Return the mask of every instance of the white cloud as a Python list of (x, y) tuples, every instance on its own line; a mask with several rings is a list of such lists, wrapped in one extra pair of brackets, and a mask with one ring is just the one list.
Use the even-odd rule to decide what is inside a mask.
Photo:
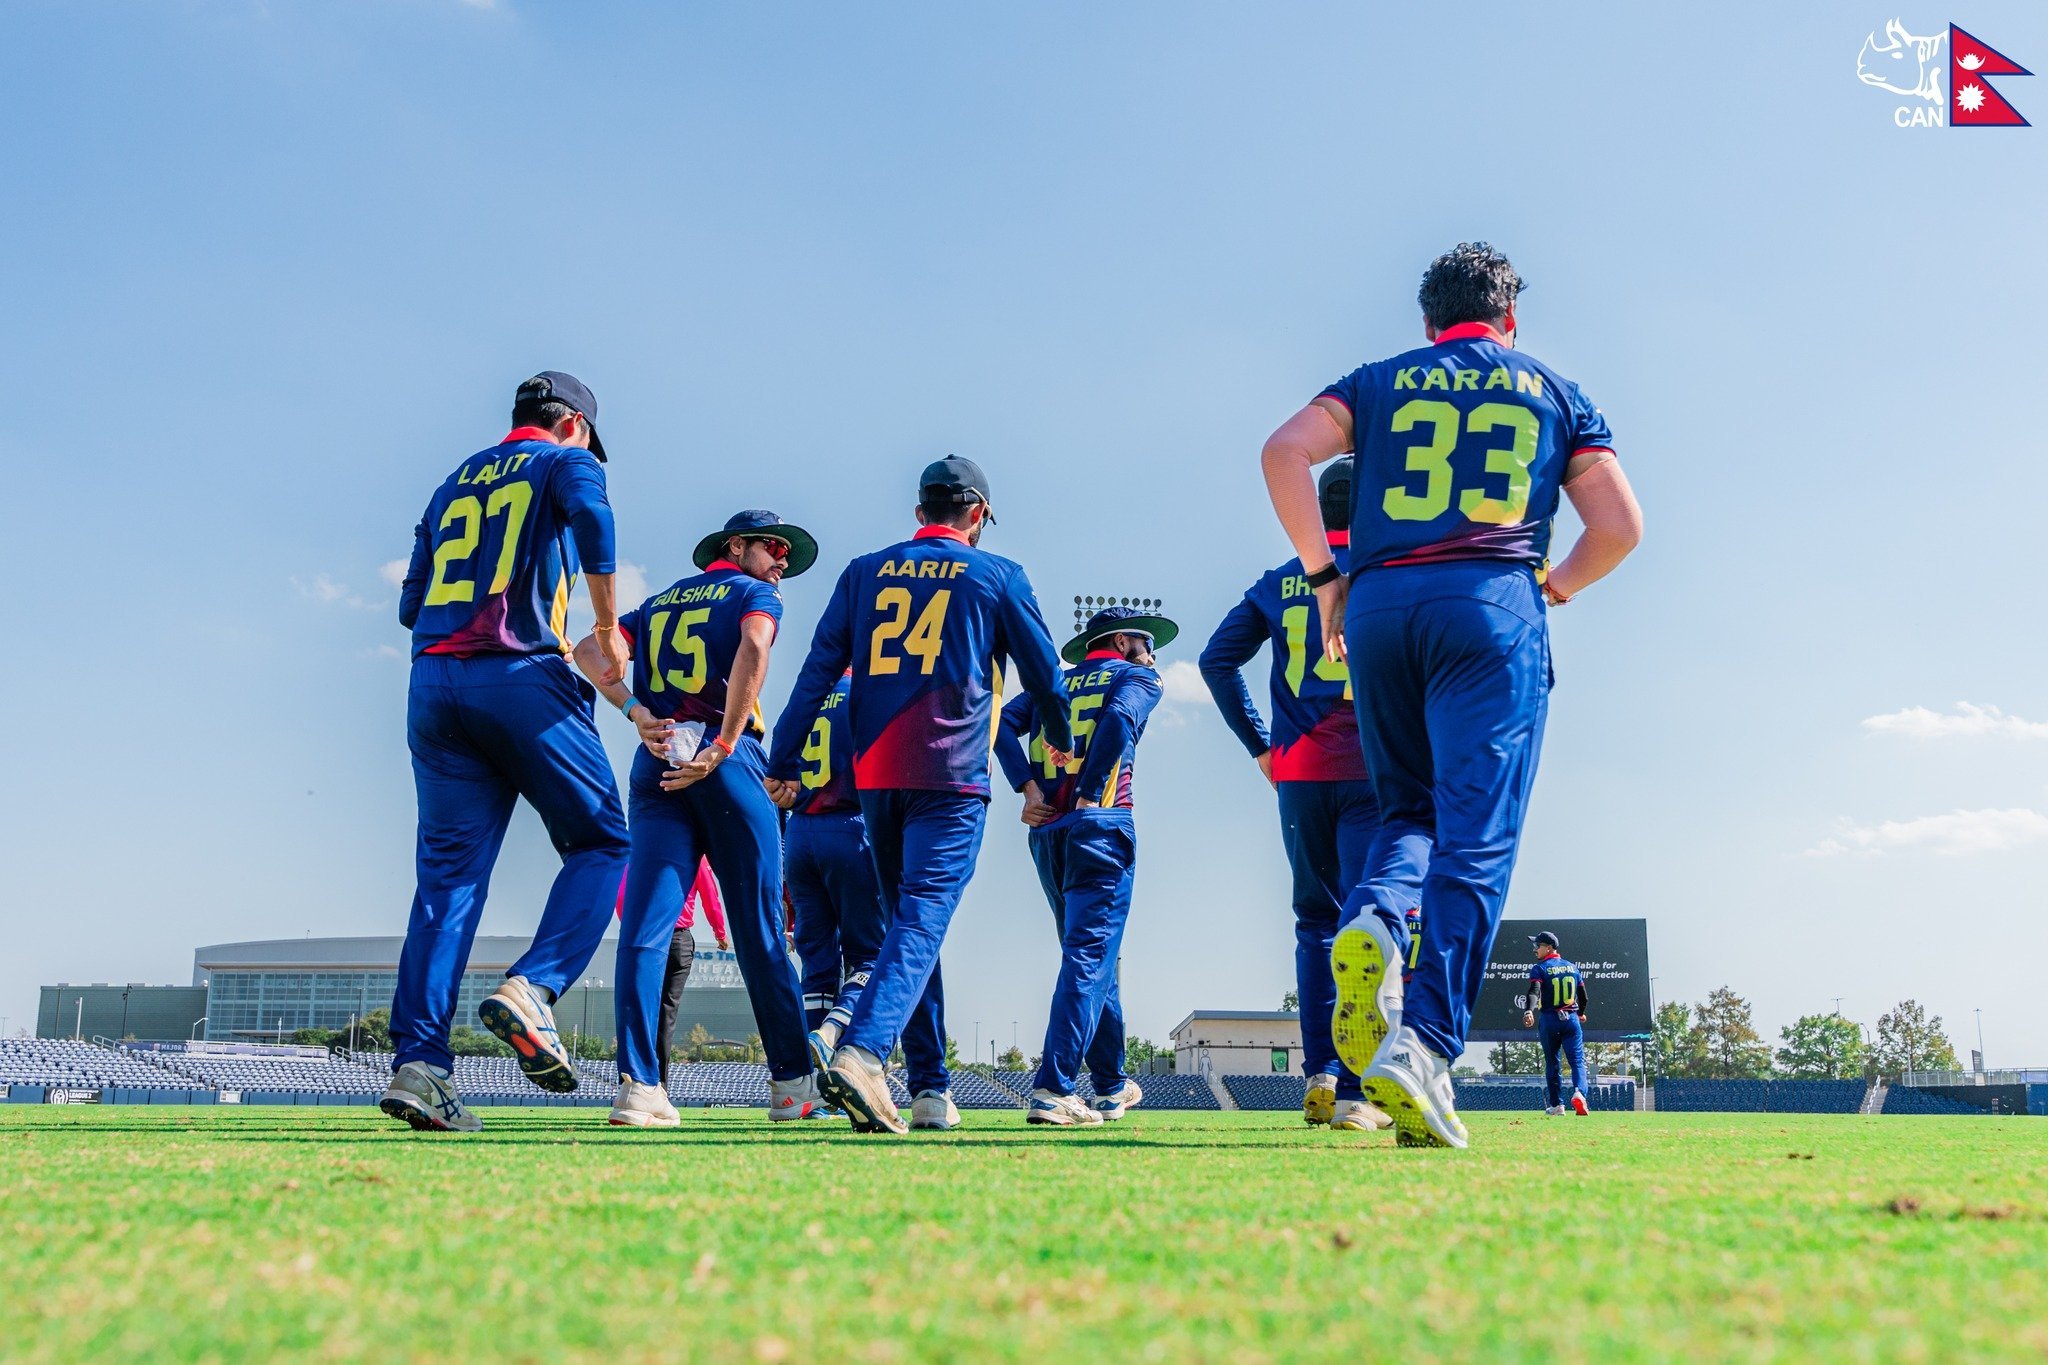
[(1844, 819), (1832, 835), (1806, 851), (1808, 856), (1826, 857), (1852, 853), (1922, 852), (1951, 857), (2000, 852), (2048, 840), (2048, 813), (2026, 808), (1962, 811), (1905, 820), (1860, 824)]
[(1959, 702), (1953, 713), (1942, 713), (1923, 707), (1911, 707), (1895, 712), (1869, 717), (1862, 721), (1863, 728), (1873, 733), (1896, 735), (1918, 740), (1989, 736), (2017, 739), (2048, 739), (2048, 723), (2028, 721), (2002, 712), (1998, 707)]
[(396, 559), (387, 562), (380, 567), (379, 576), (386, 583), (394, 588), (401, 587), (410, 563), (405, 559)]
[(389, 600), (373, 600), (362, 597), (347, 585), (336, 581), (328, 574), (322, 573), (315, 576), (310, 582), (294, 577), (289, 581), (302, 598), (325, 605), (337, 605), (356, 610), (384, 610), (392, 604)]
[(1163, 691), (1163, 700), (1167, 702), (1206, 705), (1210, 703), (1211, 697), (1197, 665), (1192, 661), (1181, 659), (1165, 663), (1159, 670)]
[[(652, 594), (643, 566), (621, 561), (616, 568), (615, 595), (617, 610), (622, 614), (639, 606)], [(572, 644), (590, 632), (594, 620), (587, 594), (580, 584), (572, 598), (568, 616), (570, 640)]]

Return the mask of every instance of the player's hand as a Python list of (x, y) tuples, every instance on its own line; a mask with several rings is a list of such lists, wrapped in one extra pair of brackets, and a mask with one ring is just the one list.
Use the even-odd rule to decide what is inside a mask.
[(1524, 1027), (1534, 1027), (1535, 1022), (1533, 1012), (1524, 1011)]
[(606, 667), (599, 679), (601, 684), (610, 685), (622, 682), (626, 678), (631, 659), (630, 653), (620, 630), (615, 626), (608, 629), (594, 631), (593, 635)]
[(781, 810), (791, 810), (799, 798), (801, 790), (800, 783), (793, 780), (773, 778), (766, 778), (763, 783), (773, 803)]
[(680, 791), (706, 778), (722, 763), (726, 756), (726, 751), (715, 743), (707, 743), (692, 760), (680, 766), (663, 772), (659, 785), (663, 791)]
[(1094, 801), (1090, 801), (1086, 796), (1076, 796), (1074, 800), (1074, 810), (1093, 810), (1101, 803)]
[(1572, 600), (1572, 595), (1564, 593), (1553, 587), (1548, 578), (1541, 586), (1546, 603), (1552, 607), (1562, 606)]
[(726, 937), (722, 935), (715, 935), (715, 944), (719, 951), (729, 951), (729, 943)]
[(1048, 746), (1045, 751), (1047, 756), (1059, 767), (1064, 768), (1073, 762), (1073, 753), (1068, 750), (1059, 749)]
[(1325, 656), (1335, 662), (1344, 662), (1348, 657), (1344, 632), (1344, 622), (1349, 584), (1348, 578), (1341, 576), (1317, 589), (1315, 593), (1320, 613)]
[(1272, 753), (1270, 749), (1257, 757), (1256, 762), (1262, 774), (1269, 783), (1277, 789), (1277, 783), (1273, 775), (1272, 762)]
[(631, 717), (640, 741), (655, 758), (665, 760), (673, 722), (656, 717), (644, 704), (635, 704)]
[(1025, 802), (1020, 818), (1028, 826), (1035, 828), (1048, 823), (1057, 818), (1057, 811), (1045, 801), (1041, 790), (1035, 780), (1026, 783), (1022, 790)]

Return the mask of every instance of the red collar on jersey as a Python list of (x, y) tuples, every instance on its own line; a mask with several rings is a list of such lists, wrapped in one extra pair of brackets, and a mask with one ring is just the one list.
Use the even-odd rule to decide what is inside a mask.
[(967, 534), (954, 528), (941, 525), (927, 525), (920, 528), (912, 538), (918, 540), (944, 538), (951, 539), (964, 544), (971, 544)]
[(727, 559), (721, 558), (714, 561), (705, 568), (704, 572), (711, 573), (726, 571), (742, 572), (739, 565)]
[(539, 441), (552, 444), (556, 443), (553, 433), (549, 430), (533, 426), (519, 426), (512, 429), (499, 444), (507, 444), (519, 441)]
[(1117, 650), (1110, 648), (1103, 648), (1090, 651), (1084, 656), (1084, 661), (1109, 660), (1121, 659), (1123, 657)]
[(1489, 324), (1482, 322), (1465, 322), (1439, 331), (1433, 343), (1439, 345), (1454, 341), (1469, 339), (1483, 339), (1493, 341), (1504, 346), (1509, 345), (1507, 338)]
[(1348, 530), (1335, 530), (1327, 532), (1327, 540), (1329, 545), (1334, 548), (1348, 548), (1350, 539)]

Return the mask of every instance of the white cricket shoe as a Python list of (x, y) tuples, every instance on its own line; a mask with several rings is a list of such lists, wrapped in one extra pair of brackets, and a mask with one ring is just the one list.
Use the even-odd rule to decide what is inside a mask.
[(422, 1062), (407, 1062), (395, 1072), (379, 1104), (381, 1111), (408, 1124), (417, 1131), (478, 1132), (483, 1126), (480, 1119), (463, 1105), (447, 1070)]
[(1564, 1106), (1560, 1104), (1553, 1104), (1542, 1111), (1547, 1118), (1560, 1119), (1564, 1117)]
[(780, 1122), (799, 1120), (808, 1117), (812, 1111), (821, 1107), (818, 1091), (816, 1073), (807, 1073), (801, 1077), (788, 1080), (770, 1080), (769, 1119)]
[(1310, 1125), (1323, 1125), (1331, 1122), (1337, 1101), (1335, 1091), (1337, 1080), (1333, 1074), (1321, 1073), (1307, 1078), (1303, 1109), (1303, 1120)]
[(1336, 1131), (1376, 1131), (1393, 1126), (1394, 1120), (1369, 1102), (1362, 1100), (1334, 1100), (1330, 1127)]
[(1134, 1080), (1126, 1077), (1118, 1088), (1108, 1096), (1098, 1095), (1089, 1105), (1099, 1114), (1104, 1122), (1112, 1122), (1121, 1119), (1129, 1109), (1136, 1107), (1142, 1102), (1143, 1092)]
[(826, 1101), (845, 1111), (854, 1130), (861, 1132), (907, 1133), (908, 1127), (898, 1110), (889, 1091), (886, 1072), (879, 1058), (858, 1046), (842, 1046), (834, 1050), (832, 1066), (818, 1075), (817, 1088)]
[(622, 1075), (617, 1098), (609, 1116), (610, 1124), (617, 1126), (672, 1128), (680, 1126), (680, 1116), (662, 1086), (640, 1083)]
[(949, 1091), (928, 1090), (919, 1093), (914, 1097), (910, 1125), (912, 1129), (945, 1131), (958, 1127), (962, 1121)]
[(1337, 1001), (1332, 1017), (1333, 1041), (1339, 1057), (1353, 1072), (1362, 1074), (1387, 1037), (1399, 1026), (1403, 1005), (1402, 961), (1395, 937), (1377, 915), (1368, 911), (1336, 935), (1330, 954)]
[(513, 1049), (522, 1072), (530, 1082), (549, 1092), (566, 1093), (576, 1090), (579, 1079), (572, 1060), (562, 1046), (551, 1009), (544, 995), (523, 977), (511, 976), (489, 997), (478, 1005), (478, 1015), (488, 1030)]
[(832, 1053), (839, 1045), (840, 1028), (838, 1019), (827, 1019), (804, 1036), (804, 1045), (811, 1050), (811, 1065), (822, 1071), (830, 1071), (832, 1067)]
[(1439, 1146), (1463, 1149), (1468, 1145), (1468, 1133), (1456, 1114), (1450, 1062), (1428, 1050), (1410, 1028), (1396, 1027), (1361, 1074), (1361, 1085), (1378, 1107), (1393, 1118), (1401, 1146)]
[(1048, 1089), (1037, 1088), (1030, 1094), (1027, 1115), (1027, 1123), (1061, 1126), (1080, 1126), (1099, 1125), (1104, 1122), (1104, 1116), (1084, 1103), (1075, 1095), (1058, 1095)]

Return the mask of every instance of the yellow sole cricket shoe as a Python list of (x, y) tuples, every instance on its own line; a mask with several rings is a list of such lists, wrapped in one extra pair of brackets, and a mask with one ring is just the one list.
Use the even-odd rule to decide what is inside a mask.
[(1456, 1115), (1449, 1062), (1426, 1049), (1411, 1029), (1399, 1028), (1390, 1035), (1370, 1064), (1361, 1072), (1361, 1087), (1377, 1107), (1393, 1120), (1399, 1146), (1465, 1149), (1468, 1145), (1468, 1131)]
[(1363, 1100), (1338, 1100), (1335, 1113), (1330, 1116), (1330, 1131), (1338, 1133), (1376, 1133), (1383, 1128), (1392, 1128), (1395, 1122)]
[(1337, 1102), (1335, 1093), (1336, 1077), (1326, 1072), (1307, 1078), (1303, 1110), (1304, 1122), (1311, 1125), (1326, 1125), (1331, 1123)]
[(1335, 936), (1330, 956), (1336, 991), (1336, 1003), (1332, 1017), (1333, 1042), (1339, 1057), (1349, 1069), (1362, 1075), (1385, 1040), (1399, 1024), (1403, 1002), (1402, 965), (1399, 947), (1392, 934), (1375, 914), (1365, 913)]

